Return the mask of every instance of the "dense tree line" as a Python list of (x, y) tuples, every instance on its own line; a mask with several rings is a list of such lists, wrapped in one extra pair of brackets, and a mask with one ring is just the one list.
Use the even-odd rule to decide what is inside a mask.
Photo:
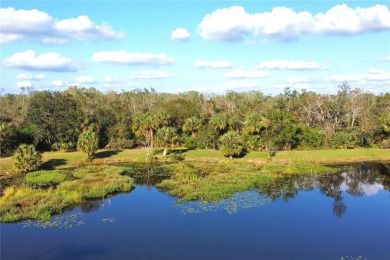
[(221, 149), (227, 155), (237, 155), (237, 150), (271, 150), (371, 147), (390, 148), (390, 93), (376, 95), (351, 88), (347, 82), (339, 86), (338, 93), (333, 95), (285, 89), (281, 95), (269, 96), (258, 91), (244, 92), (236, 92), (230, 91), (225, 94), (204, 94), (192, 91), (178, 94), (159, 93), (150, 89), (103, 93), (93, 88), (82, 88), (72, 87), (62, 92), (54, 91), (29, 91), (18, 94), (6, 94), (0, 96), (0, 156), (10, 155), (22, 143), (33, 144), (40, 150), (70, 150), (75, 149), (80, 135), (84, 130), (96, 133), (99, 148), (119, 149), (138, 147), (162, 147), (167, 149), (173, 145), (184, 146), (190, 149), (201, 148)]

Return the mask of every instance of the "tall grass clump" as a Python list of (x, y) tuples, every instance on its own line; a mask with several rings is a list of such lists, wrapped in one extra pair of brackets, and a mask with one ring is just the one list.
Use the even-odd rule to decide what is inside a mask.
[(63, 182), (67, 179), (68, 173), (68, 171), (52, 170), (48, 171), (39, 171), (28, 173), (24, 178), (26, 184), (36, 187), (42, 187), (55, 185), (59, 184)]
[(24, 182), (31, 186), (16, 185), (8, 187), (4, 190), (3, 195), (0, 199), (0, 222), (13, 222), (28, 219), (48, 220), (52, 214), (60, 213), (70, 206), (78, 204), (87, 199), (98, 198), (102, 198), (108, 195), (119, 192), (127, 192), (131, 190), (133, 186), (133, 180), (127, 176), (123, 176), (127, 168), (111, 166), (90, 166), (70, 171), (41, 171), (27, 174), (24, 178)]
[(157, 186), (169, 194), (180, 197), (182, 201), (196, 200), (215, 201), (225, 198), (231, 197), (234, 193), (256, 188), (256, 186), (271, 180), (271, 176), (265, 173), (261, 173), (257, 166), (247, 163), (241, 163), (221, 162), (219, 163), (185, 163), (177, 164), (175, 169), (173, 169), (174, 173), (171, 179), (164, 180), (159, 184)]

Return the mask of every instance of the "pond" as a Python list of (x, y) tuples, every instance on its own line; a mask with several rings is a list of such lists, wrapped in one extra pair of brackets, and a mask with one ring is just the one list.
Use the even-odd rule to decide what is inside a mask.
[(237, 193), (230, 198), (218, 202), (208, 203), (198, 201), (182, 203), (176, 203), (177, 199), (160, 191), (150, 184), (139, 183), (135, 189), (127, 194), (122, 194), (100, 201), (90, 201), (74, 209), (52, 218), (50, 222), (28, 221), (12, 224), (1, 224), (1, 259), (185, 259), (390, 259), (390, 173), (388, 164), (361, 163), (342, 173), (317, 176), (294, 176), (279, 178), (275, 183), (242, 193)]

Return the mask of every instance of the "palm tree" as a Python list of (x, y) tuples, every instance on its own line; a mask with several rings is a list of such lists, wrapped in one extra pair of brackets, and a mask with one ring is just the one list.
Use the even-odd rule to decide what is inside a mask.
[(98, 138), (94, 131), (88, 130), (86, 130), (81, 133), (78, 139), (77, 145), (77, 149), (81, 151), (86, 154), (88, 162), (91, 158), (97, 150), (98, 148)]
[(156, 136), (158, 144), (160, 144), (164, 149), (163, 156), (166, 156), (168, 152), (168, 148), (172, 146), (176, 138), (176, 132), (174, 128), (172, 127), (166, 127), (164, 126), (158, 130)]
[(21, 144), (15, 151), (13, 159), (15, 165), (20, 172), (25, 173), (31, 171), (37, 170), (41, 164), (42, 162), (40, 153), (36, 151), (35, 147), (33, 145)]
[(202, 124), (202, 121), (199, 119), (195, 117), (191, 117), (186, 119), (184, 124), (182, 128), (184, 132), (185, 131), (191, 131), (192, 137), (195, 137), (196, 132), (199, 130)]
[(220, 132), (227, 129), (228, 124), (228, 120), (227, 116), (219, 114), (216, 114), (210, 118), (209, 124), (213, 130), (219, 133)]
[(263, 129), (268, 127), (269, 125), (269, 121), (260, 114), (258, 113), (250, 113), (246, 118), (244, 125), (245, 125), (243, 131), (247, 134), (253, 134), (258, 133)]
[(224, 156), (229, 156), (227, 157), (232, 158), (240, 155), (243, 149), (242, 142), (242, 141), (239, 135), (234, 131), (229, 131), (220, 138), (221, 146), (220, 148)]

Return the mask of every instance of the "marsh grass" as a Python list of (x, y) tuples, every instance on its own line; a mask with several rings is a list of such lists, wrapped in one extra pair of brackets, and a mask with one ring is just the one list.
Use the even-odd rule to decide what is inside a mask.
[(216, 201), (225, 198), (231, 197), (234, 193), (244, 191), (255, 188), (256, 186), (266, 182), (272, 177), (266, 173), (261, 173), (259, 168), (253, 164), (245, 163), (233, 163), (229, 162), (217, 163), (205, 163), (197, 162), (195, 163), (180, 163), (174, 165), (174, 175), (172, 179), (164, 180), (156, 186), (165, 191), (169, 194), (180, 197), (180, 201), (200, 200), (211, 201)]
[[(55, 181), (62, 180), (57, 187), (51, 187), (47, 189), (13, 185), (4, 190), (3, 195), (0, 199), (0, 222), (13, 222), (28, 219), (49, 220), (51, 215), (62, 212), (69, 207), (81, 203), (86, 199), (99, 198), (103, 198), (108, 195), (119, 192), (127, 192), (131, 190), (133, 186), (133, 180), (129, 177), (121, 175), (126, 172), (126, 168), (111, 166), (88, 166), (81, 169), (76, 169), (62, 177), (61, 172), (55, 172), (56, 176)], [(49, 177), (53, 172), (40, 171), (27, 178), (34, 183), (45, 183), (52, 182), (53, 178)]]
[(287, 164), (271, 162), (270, 163), (264, 164), (262, 167), (262, 172), (266, 172), (274, 174), (314, 174), (333, 173), (338, 172), (343, 168), (339, 167), (333, 167), (317, 164), (319, 163), (301, 162), (294, 162)]
[(29, 173), (25, 175), (24, 180), (28, 185), (35, 187), (44, 187), (51, 186), (59, 184), (63, 182), (67, 179), (69, 175), (69, 171), (57, 170), (52, 170), (50, 171), (38, 171)]

